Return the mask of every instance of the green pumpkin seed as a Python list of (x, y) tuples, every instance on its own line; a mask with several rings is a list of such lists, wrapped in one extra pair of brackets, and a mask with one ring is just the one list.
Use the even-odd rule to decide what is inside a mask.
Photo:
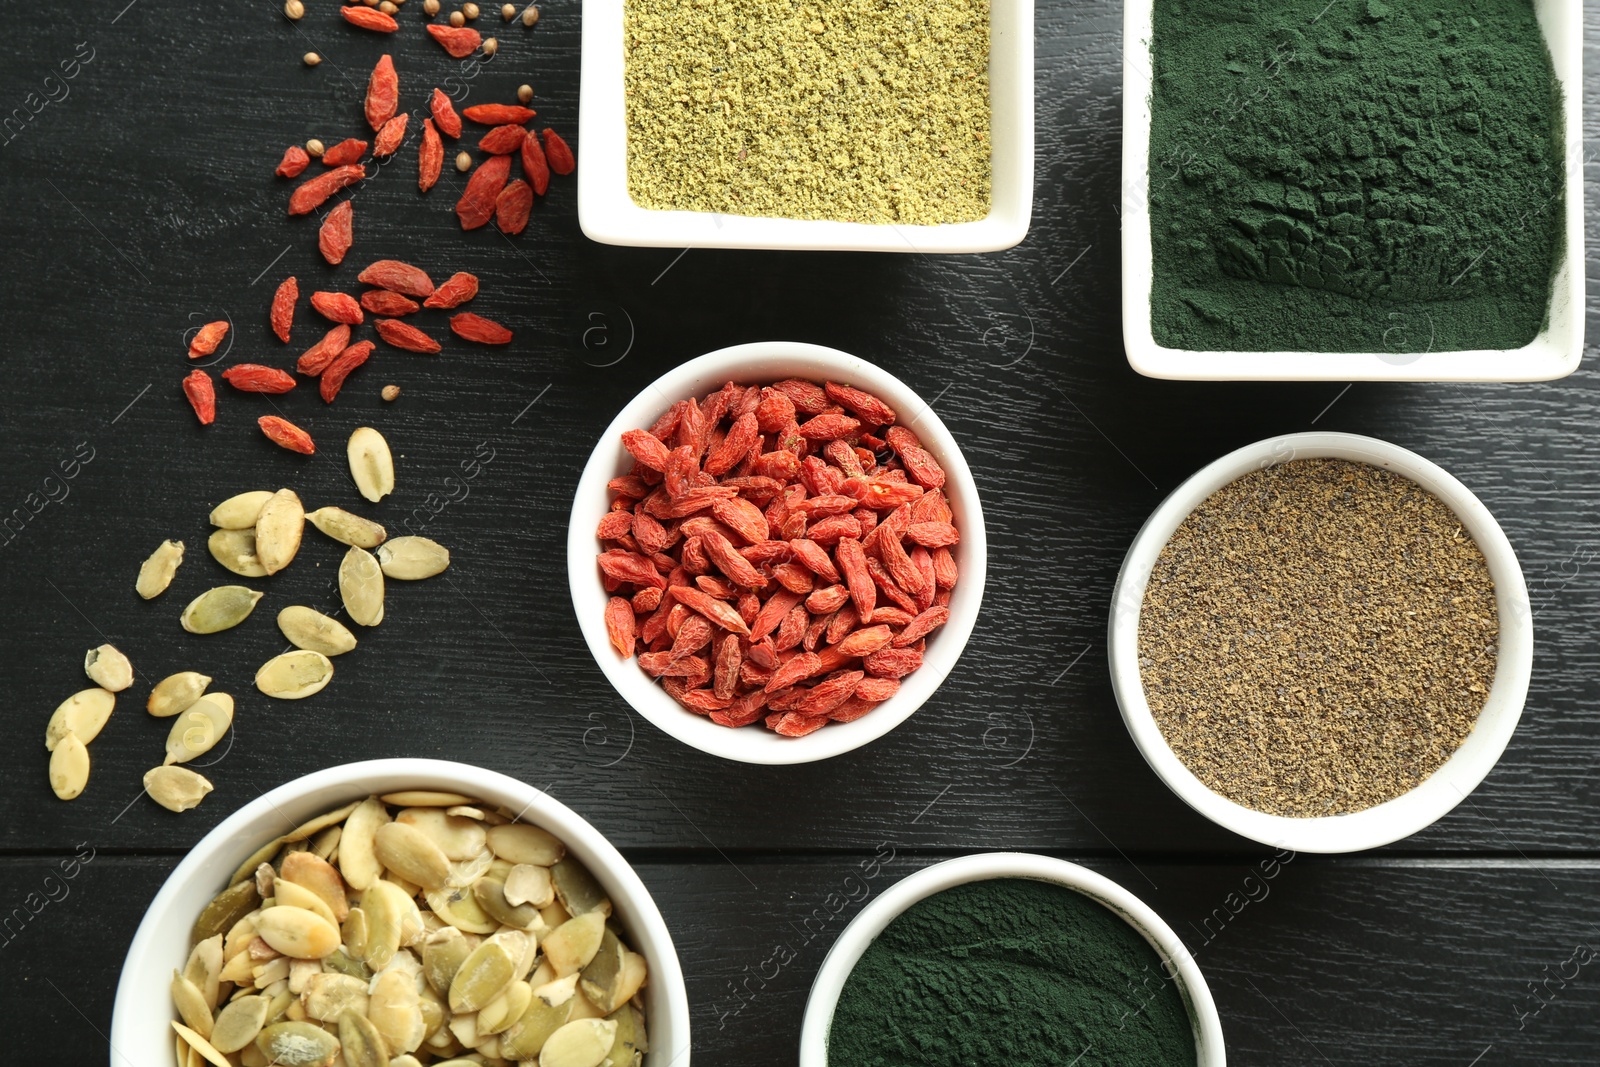
[(577, 1002), (576, 991), (577, 976), (573, 975), (535, 988), (528, 1007), (520, 1019), (501, 1035), (502, 1052), (521, 1060), (528, 1060), (538, 1055), (551, 1035), (567, 1023)]
[(496, 856), (513, 864), (527, 864), (549, 867), (561, 860), (565, 854), (565, 848), (561, 841), (547, 831), (527, 823), (510, 823), (489, 828), (487, 832), (488, 845)]
[[(348, 954), (341, 948), (322, 960), (325, 972), (341, 976), (348, 976), (359, 980), (364, 986), (371, 980), (372, 972), (364, 963)], [(355, 909), (352, 914), (359, 913), (359, 909)], [(349, 946), (352, 952), (355, 951), (354, 946)], [(342, 934), (345, 928), (341, 927)]]
[(391, 821), (379, 827), (374, 838), (375, 855), (385, 868), (401, 877), (426, 889), (443, 888), (450, 869), (450, 861), (434, 841), (413, 825)]
[(185, 767), (168, 765), (150, 769), (143, 777), (144, 790), (160, 805), (170, 811), (179, 813), (195, 808), (213, 789), (213, 785), (201, 775)]
[(485, 913), (477, 903), (469, 886), (449, 887), (425, 892), (425, 898), (434, 914), (451, 927), (470, 934), (493, 934), (499, 925)]
[(379, 523), (337, 507), (323, 507), (306, 514), (306, 518), (320, 531), (335, 540), (350, 546), (373, 550), (387, 539), (386, 529)]
[(203, 695), (212, 678), (195, 671), (186, 671), (170, 675), (154, 686), (147, 701), (147, 713), (157, 717), (169, 717), (184, 711)]
[(553, 1033), (545, 1043), (540, 1053), (539, 1067), (597, 1067), (608, 1055), (615, 1043), (618, 1025), (614, 1020), (587, 1018), (569, 1022)]
[(590, 963), (599, 950), (605, 932), (605, 917), (596, 910), (569, 920), (551, 932), (542, 942), (545, 957), (559, 978), (579, 972)]
[(238, 1052), (255, 1040), (266, 1022), (270, 999), (258, 994), (249, 994), (231, 1001), (217, 1014), (209, 1039), (217, 1050), (224, 1053)]
[(215, 1067), (231, 1067), (228, 1060), (203, 1037), (198, 1032), (174, 1020), (171, 1024), (179, 1036), (196, 1052)]
[(131, 686), (133, 681), (133, 669), (127, 656), (110, 644), (104, 644), (88, 651), (85, 658), (85, 671), (89, 678), (102, 688), (112, 692), (119, 692)]
[(302, 542), (305, 514), (301, 500), (292, 490), (285, 488), (274, 493), (261, 510), (255, 525), (257, 556), (268, 574), (274, 574), (284, 569), (295, 557)]
[(217, 699), (226, 694), (210, 694), (201, 698), (174, 720), (166, 742), (166, 758), (163, 764), (185, 763), (211, 750), (230, 728), (233, 717), (232, 698), (225, 701)]
[(499, 994), (517, 977), (514, 972), (515, 963), (505, 948), (492, 942), (485, 942), (472, 952), (463, 963), (452, 980), (448, 996), (451, 1011), (460, 1013), (475, 1012)]
[(174, 969), (170, 990), (175, 1005), (183, 1022), (201, 1036), (210, 1039), (213, 1027), (213, 1016), (205, 997), (197, 986)]
[(67, 732), (57, 743), (51, 755), (48, 775), (50, 784), (56, 796), (63, 800), (71, 800), (80, 795), (86, 786), (90, 768), (90, 761), (87, 749), (75, 733)]
[(210, 901), (197, 918), (191, 932), (191, 944), (198, 944), (214, 936), (227, 933), (242, 919), (260, 906), (261, 902), (253, 877), (237, 879), (232, 885)]
[(309, 1018), (324, 1022), (335, 1022), (347, 1012), (363, 1015), (367, 1012), (369, 999), (368, 984), (370, 980), (354, 975), (324, 972), (309, 977), (301, 996), (303, 1006)]
[(344, 1060), (348, 1067), (390, 1067), (391, 1062), (387, 1045), (377, 1026), (365, 1015), (351, 1010), (346, 1010), (338, 1016), (339, 1039)]
[(410, 943), (423, 933), (425, 928), (415, 901), (393, 882), (377, 879), (362, 892), (361, 907), (367, 926), (367, 936), (363, 959), (376, 972), (387, 966), (401, 946)]
[(447, 995), (454, 977), (461, 965), (477, 947), (475, 940), (465, 937), (459, 929), (448, 926), (432, 934), (422, 947), (422, 959), (424, 976), (431, 987), (441, 995)]
[(556, 862), (551, 868), (553, 889), (562, 906), (574, 917), (596, 910), (609, 918), (612, 912), (612, 903), (587, 868), (577, 861), (569, 857)]
[(263, 911), (256, 921), (257, 935), (277, 952), (294, 959), (321, 959), (339, 948), (340, 936), (338, 928), (324, 917), (304, 908), (280, 904)]
[(362, 496), (374, 504), (393, 491), (395, 479), (392, 453), (386, 439), (373, 427), (359, 427), (351, 435), (347, 444), (347, 456), (353, 480)]
[(621, 995), (625, 989), (625, 967), (628, 950), (608, 928), (604, 933), (599, 947), (594, 956), (581, 972), (580, 987), (585, 997), (603, 1013), (610, 1014), (633, 993), (629, 990), (626, 996)]
[(399, 1053), (412, 1052), (420, 1046), (426, 1031), (426, 1025), (421, 1009), (418, 989), (413, 975), (399, 969), (381, 973), (374, 982), (370, 996), (367, 1016), (386, 1045)]
[(253, 528), (244, 530), (218, 529), (208, 537), (207, 546), (209, 552), (217, 562), (232, 573), (245, 577), (264, 577), (269, 573), (259, 558), (256, 533)]
[(408, 535), (390, 539), (376, 550), (376, 556), (385, 575), (389, 578), (401, 580), (418, 580), (435, 576), (449, 567), (450, 553), (445, 547), (426, 537)]
[(328, 657), (317, 651), (298, 650), (277, 655), (258, 669), (255, 680), (258, 690), (271, 698), (288, 700), (302, 699), (321, 691), (332, 678), (333, 667)]
[(645, 1052), (649, 1052), (649, 1045), (641, 1013), (630, 1004), (626, 1004), (606, 1018), (618, 1023), (618, 1031), (611, 1051), (600, 1067), (636, 1067)]
[(375, 836), (379, 827), (389, 821), (388, 813), (377, 797), (369, 797), (359, 803), (346, 819), (340, 847), (339, 869), (347, 884), (358, 891), (366, 889), (381, 876), (382, 867), (375, 854), (374, 848)]
[(518, 1021), (526, 1011), (532, 999), (532, 988), (526, 981), (518, 980), (513, 982), (502, 992), (479, 1011), (477, 1023), (479, 1033), (489, 1035), (499, 1034)]
[(148, 600), (160, 595), (169, 587), (183, 558), (184, 542), (175, 540), (166, 540), (142, 563), (136, 582), (136, 590), (139, 596)]
[(93, 741), (107, 722), (114, 709), (116, 697), (112, 692), (98, 687), (80, 691), (63, 701), (54, 712), (47, 724), (46, 749), (53, 752), (61, 740), (70, 732), (85, 744)]
[(184, 610), (180, 618), (181, 626), (190, 633), (209, 634), (229, 629), (243, 622), (253, 611), (256, 604), (265, 594), (242, 586), (233, 585), (214, 587), (193, 600)]
[(276, 1067), (331, 1067), (339, 1053), (340, 1043), (334, 1036), (316, 1025), (301, 1021), (285, 1021), (266, 1027), (256, 1038), (256, 1048)]
[(380, 624), (384, 615), (384, 575), (379, 563), (372, 554), (358, 547), (351, 547), (342, 561), (338, 573), (340, 592), (345, 609), (357, 624), (370, 627)]
[(395, 822), (413, 826), (435, 843), (449, 860), (457, 862), (475, 858), (485, 851), (486, 840), (485, 827), (475, 819), (449, 815), (440, 807), (407, 807), (395, 816)]
[(520, 931), (532, 929), (542, 924), (539, 909), (529, 904), (511, 905), (505, 897), (504, 882), (490, 877), (484, 877), (475, 883), (472, 888), (475, 900), (486, 914), (500, 923)]
[(227, 529), (245, 529), (255, 526), (258, 518), (263, 508), (273, 495), (271, 491), (260, 490), (241, 493), (227, 499), (215, 507), (209, 515), (209, 521), (212, 525)]

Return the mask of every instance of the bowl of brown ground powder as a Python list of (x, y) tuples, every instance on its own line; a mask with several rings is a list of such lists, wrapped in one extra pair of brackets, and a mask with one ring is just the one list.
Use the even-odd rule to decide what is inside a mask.
[(1532, 671), (1532, 624), (1526, 585), (1514, 551), (1494, 517), (1470, 490), (1443, 469), (1406, 449), (1374, 438), (1340, 433), (1303, 433), (1265, 440), (1226, 455), (1196, 473), (1161, 504), (1134, 539), (1119, 575), (1108, 633), (1113, 685), (1125, 723), (1142, 755), (1167, 785), (1199, 813), (1246, 838), (1299, 851), (1333, 853), (1377, 847), (1414, 834), (1446, 815), (1484, 779), (1507, 746), (1521, 715)]

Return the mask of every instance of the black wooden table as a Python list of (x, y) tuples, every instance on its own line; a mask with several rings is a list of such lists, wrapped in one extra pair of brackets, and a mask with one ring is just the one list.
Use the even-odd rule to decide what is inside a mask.
[[(653, 891), (677, 942), (693, 1004), (695, 1058), (700, 1065), (792, 1063), (811, 976), (860, 903), (838, 904), (861, 857), (890, 855), (871, 891), (943, 857), (1006, 847), (1064, 856), (1110, 875), (1147, 899), (1189, 943), (1212, 986), (1236, 1064), (1595, 1064), (1600, 1051), (1600, 820), (1600, 645), (1600, 533), (1600, 379), (1593, 359), (1565, 382), (1522, 386), (1198, 385), (1141, 380), (1124, 363), (1119, 328), (1120, 5), (1103, 0), (1043, 4), (1038, 13), (1038, 158), (1033, 231), (1019, 249), (987, 256), (777, 254), (601, 248), (579, 234), (573, 180), (559, 178), (522, 238), (459, 230), (451, 208), (463, 177), (450, 168), (431, 197), (416, 194), (412, 146), (356, 197), (356, 250), (337, 272), (317, 257), (314, 219), (287, 220), (274, 164), (286, 144), (362, 134), (360, 96), (377, 55), (393, 51), (414, 117), (431, 86), (453, 78), (472, 103), (535, 85), (542, 121), (575, 135), (580, 15), (571, 0), (551, 2), (532, 35), (484, 10), (502, 49), (470, 73), (421, 35), (416, 1), (387, 41), (345, 27), (325, 0), (295, 26), (271, 2), (195, 5), (153, 0), (43, 8), (11, 1), (0, 88), (0, 243), (3, 250), (0, 512), (22, 518), (0, 537), (0, 713), (8, 731), (0, 776), (0, 985), (10, 1062), (102, 1063), (121, 956), (150, 898), (186, 849), (223, 817), (267, 788), (323, 766), (373, 756), (428, 755), (474, 762), (546, 787), (616, 841)], [(1436, 460), (1475, 489), (1500, 518), (1525, 565), (1537, 614), (1536, 670), (1523, 722), (1495, 772), (1457, 811), (1417, 837), (1363, 856), (1291, 859), (1264, 899), (1229, 907), (1265, 850), (1217, 829), (1179, 803), (1144, 766), (1119, 720), (1107, 680), (1104, 633), (1112, 581), (1130, 538), (1157, 501), (1202, 463), (1244, 442), (1313, 426), (1383, 436)], [(646, 383), (683, 359), (730, 344), (777, 337), (835, 345), (881, 363), (928, 397), (959, 438), (980, 482), (991, 536), (989, 589), (977, 631), (950, 680), (913, 719), (874, 746), (828, 762), (784, 769), (734, 765), (688, 750), (627, 711), (590, 660), (566, 597), (564, 532), (576, 475), (603, 426)], [(185, 635), (175, 614), (196, 591), (227, 577), (204, 551), (209, 506), (242, 489), (293, 485), (311, 503), (354, 503), (341, 453), (349, 429), (370, 421), (386, 431), (399, 454), (399, 489), (371, 513), (390, 523), (411, 515), (455, 553), (449, 577), (392, 591), (389, 615), (316, 699), (280, 705), (254, 693), (253, 669), (281, 646), (268, 616), (218, 637)], [(264, 308), (281, 277), (350, 290), (359, 265), (386, 255), (483, 277), (477, 308), (518, 331), (504, 350), (450, 342), (437, 358), (381, 350), (329, 408), (304, 387), (272, 403), (321, 438), (326, 452), (309, 460), (273, 448), (252, 426), (265, 400), (224, 394), (217, 426), (199, 429), (179, 393), (186, 330), (223, 316), (237, 324), (230, 359), (286, 363), (313, 331), (305, 312), (292, 350), (268, 336)], [(233, 743), (206, 771), (218, 787), (198, 810), (175, 817), (139, 795), (168, 727), (140, 710), (151, 681), (196, 666), (240, 698)], [(88, 791), (69, 805), (50, 795), (40, 734), (54, 705), (84, 685), (82, 652), (108, 639), (130, 653), (140, 679), (97, 742)], [(278, 595), (331, 603), (332, 546), (312, 533), (299, 563), (272, 581)], [(173, 593), (147, 604), (132, 591), (139, 561), (169, 535), (190, 544)], [(48, 877), (81, 843), (95, 857), (67, 883)], [(386, 407), (376, 393), (392, 380), (405, 394)], [(493, 455), (464, 481), (460, 463)]]

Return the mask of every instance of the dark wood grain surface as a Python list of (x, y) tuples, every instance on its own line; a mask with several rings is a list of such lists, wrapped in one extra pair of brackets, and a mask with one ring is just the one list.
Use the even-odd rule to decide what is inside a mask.
[[(451, 208), (463, 179), (451, 169), (428, 197), (415, 192), (414, 140), (356, 196), (355, 251), (337, 271), (317, 257), (314, 219), (285, 218), (286, 185), (270, 173), (285, 144), (363, 134), (360, 97), (376, 56), (393, 51), (414, 118), (434, 85), (457, 79), (466, 103), (504, 99), (530, 81), (541, 117), (575, 141), (580, 13), (568, 0), (549, 4), (532, 35), (487, 16), (503, 47), (470, 78), (420, 33), (415, 5), (388, 41), (344, 27), (324, 0), (296, 27), (271, 4), (115, 3), (65, 9), (0, 3), (8, 36), (0, 69), (0, 148), (0, 245), (3, 249), (0, 513), (24, 516), (0, 537), (0, 714), (9, 731), (0, 773), (0, 911), (20, 907), (58, 860), (86, 841), (96, 853), (69, 893), (1, 943), (0, 1000), (13, 1010), (8, 1060), (102, 1063), (120, 957), (149, 899), (183, 851), (228, 813), (270, 787), (316, 768), (377, 755), (445, 756), (511, 773), (550, 791), (594, 822), (637, 863), (676, 936), (692, 996), (697, 1064), (792, 1063), (806, 990), (829, 945), (860, 903), (805, 926), (857, 859), (886, 844), (897, 856), (871, 891), (937, 858), (996, 847), (1040, 851), (1084, 861), (1142, 894), (1194, 948), (1216, 994), (1236, 1064), (1594, 1064), (1600, 1044), (1600, 971), (1566, 962), (1600, 943), (1600, 651), (1593, 634), (1600, 607), (1600, 381), (1592, 360), (1565, 382), (1516, 386), (1182, 384), (1139, 379), (1122, 357), (1119, 316), (1120, 5), (1098, 0), (1039, 6), (1035, 226), (1017, 250), (966, 258), (613, 249), (580, 236), (573, 180), (557, 178), (524, 236), (460, 232)], [(1199, 465), (1241, 443), (1311, 427), (1375, 434), (1416, 450), (1456, 473), (1496, 512), (1526, 566), (1536, 612), (1535, 675), (1524, 719), (1499, 766), (1467, 802), (1424, 834), (1360, 858), (1296, 858), (1265, 900), (1206, 925), (1262, 851), (1190, 813), (1146, 768), (1121, 726), (1106, 677), (1104, 634), (1111, 584), (1130, 538), (1155, 504)], [(957, 435), (979, 479), (992, 540), (985, 611), (960, 665), (932, 701), (882, 742), (823, 764), (770, 769), (726, 763), (682, 747), (628, 711), (590, 661), (566, 597), (564, 532), (578, 471), (613, 412), (669, 366), (726, 344), (777, 337), (835, 345), (882, 364), (921, 391)], [(398, 453), (398, 491), (370, 512), (451, 546), (448, 576), (391, 590), (389, 614), (315, 700), (278, 705), (253, 692), (253, 669), (280, 647), (267, 607), (335, 604), (333, 546), (314, 535), (250, 624), (212, 638), (184, 634), (175, 617), (188, 598), (228, 577), (204, 553), (208, 508), (240, 489), (293, 485), (310, 504), (357, 505), (341, 456), (345, 435), (364, 422), (382, 427)], [(305, 388), (275, 399), (224, 394), (216, 427), (199, 429), (180, 396), (185, 331), (217, 317), (236, 323), (228, 360), (285, 364), (313, 338), (305, 311), (291, 349), (270, 338), (264, 308), (286, 273), (312, 288), (354, 289), (359, 265), (387, 255), (484, 279), (476, 309), (518, 331), (504, 350), (449, 342), (436, 358), (381, 349), (330, 407)], [(158, 761), (166, 728), (139, 708), (150, 681), (192, 667), (240, 697), (234, 735), (205, 772), (218, 788), (197, 811), (174, 817), (140, 796), (140, 775)], [(49, 794), (39, 733), (55, 704), (83, 685), (82, 652), (108, 639), (131, 654), (140, 680), (94, 745), (90, 788), (70, 805)], [(185, 539), (190, 557), (167, 597), (145, 604), (131, 588), (140, 561), (164, 537)], [(325, 452), (303, 459), (266, 444), (252, 424), (274, 409), (309, 428)], [(796, 959), (752, 995), (732, 990), (787, 940)], [(393, 406), (376, 395), (391, 380), (405, 391)]]

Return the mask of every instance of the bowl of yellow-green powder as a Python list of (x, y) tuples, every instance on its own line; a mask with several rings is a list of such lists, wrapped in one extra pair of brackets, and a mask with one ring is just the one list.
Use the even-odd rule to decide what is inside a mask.
[(1023, 853), (986, 853), (945, 861), (904, 878), (861, 911), (830, 950), (811, 991), (803, 1021), (800, 1067), (961, 1067), (973, 1064), (1073, 1063), (1076, 1067), (1223, 1067), (1225, 1056), (1220, 1020), (1201, 972), (1176, 935), (1154, 911), (1117, 883), (1070, 862)]

